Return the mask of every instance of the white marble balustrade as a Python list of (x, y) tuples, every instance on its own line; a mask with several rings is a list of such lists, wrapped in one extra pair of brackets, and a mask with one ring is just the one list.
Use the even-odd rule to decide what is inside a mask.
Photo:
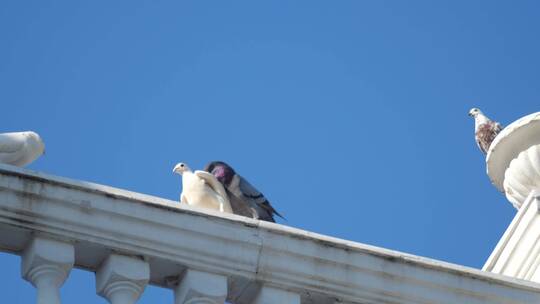
[(172, 201), (95, 184), (61, 178), (0, 164), (0, 249), (22, 256), (22, 276), (37, 288), (37, 304), (56, 304), (61, 302), (58, 290), (69, 277), (70, 268), (75, 267), (96, 273), (95, 292), (113, 304), (135, 304), (149, 283), (172, 291), (171, 303), (193, 303), (216, 304), (225, 301), (235, 304), (326, 304), (335, 303), (362, 304), (385, 303), (406, 304), (419, 303), (468, 304), (489, 303), (501, 304), (540, 303), (540, 287), (536, 284), (478, 270), (334, 238), (276, 224), (258, 221), (238, 216), (203, 211)]

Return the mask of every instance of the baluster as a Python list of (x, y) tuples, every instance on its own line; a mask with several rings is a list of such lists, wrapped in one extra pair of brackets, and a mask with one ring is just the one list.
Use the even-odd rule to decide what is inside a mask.
[(22, 256), (21, 272), (24, 279), (30, 282), (33, 286), (37, 288), (37, 304), (60, 304), (59, 289), (67, 278), (74, 263), (74, 248), (72, 244), (57, 241), (40, 237), (35, 237), (25, 249)]
[(300, 304), (301, 302), (300, 295), (292, 292), (272, 287), (268, 286), (262, 286), (253, 304), (277, 304), (275, 303), (284, 304)]
[(220, 275), (209, 273), (188, 269), (184, 274), (180, 284), (175, 289), (175, 304), (222, 304), (225, 302), (227, 295), (227, 277)]
[(111, 254), (102, 264), (96, 273), (96, 290), (99, 295), (105, 298), (112, 304), (131, 304), (136, 303), (149, 281), (150, 271), (148, 263), (139, 259), (115, 254)]

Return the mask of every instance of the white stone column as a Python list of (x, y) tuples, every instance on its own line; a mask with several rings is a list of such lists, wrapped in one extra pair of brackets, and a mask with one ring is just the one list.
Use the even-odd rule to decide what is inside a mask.
[(136, 303), (148, 283), (150, 275), (150, 269), (148, 263), (139, 259), (116, 254), (111, 254), (102, 264), (96, 273), (96, 290), (99, 295), (105, 298), (112, 304), (131, 304)]
[(300, 295), (292, 292), (272, 287), (268, 286), (262, 286), (258, 294), (255, 299), (254, 304), (300, 304), (301, 302)]
[(174, 289), (175, 295), (175, 304), (223, 304), (227, 297), (227, 277), (220, 275), (209, 273), (188, 269), (184, 274), (182, 279), (178, 286)]
[(74, 248), (72, 244), (57, 241), (39, 237), (35, 237), (25, 249), (22, 256), (21, 272), (24, 279), (32, 283), (37, 289), (37, 304), (60, 304), (59, 288), (61, 287), (68, 275), (74, 263)]

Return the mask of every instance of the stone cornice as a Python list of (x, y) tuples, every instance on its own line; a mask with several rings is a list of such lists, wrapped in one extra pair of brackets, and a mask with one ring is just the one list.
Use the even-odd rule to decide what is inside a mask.
[(222, 213), (206, 212), (168, 200), (100, 185), (57, 177), (0, 164), (0, 246), (3, 250), (20, 254), (31, 236), (40, 235), (74, 244), (75, 250), (75, 266), (95, 271), (111, 252), (141, 257), (151, 266), (150, 283), (165, 287), (170, 286), (186, 268), (224, 275), (229, 278), (229, 298), (236, 303), (248, 303), (260, 283), (302, 294), (302, 303), (331, 303), (336, 300), (341, 302), (362, 303), (540, 303), (540, 287), (536, 284), (447, 263), (321, 235), (285, 226)]

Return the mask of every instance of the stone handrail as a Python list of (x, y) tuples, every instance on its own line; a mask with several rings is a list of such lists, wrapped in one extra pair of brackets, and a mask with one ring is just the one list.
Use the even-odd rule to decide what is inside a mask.
[(0, 164), (0, 250), (22, 255), (22, 276), (38, 289), (38, 304), (60, 303), (58, 289), (68, 277), (72, 266), (96, 272), (96, 292), (114, 304), (135, 303), (148, 283), (174, 290), (176, 303), (221, 303), (225, 300), (234, 304), (253, 303), (394, 303), (399, 304), (426, 303), (540, 303), (540, 288), (537, 284), (469, 268), (325, 236), (277, 224), (264, 222), (233, 215), (204, 211), (164, 199), (90, 183), (61, 178)]

